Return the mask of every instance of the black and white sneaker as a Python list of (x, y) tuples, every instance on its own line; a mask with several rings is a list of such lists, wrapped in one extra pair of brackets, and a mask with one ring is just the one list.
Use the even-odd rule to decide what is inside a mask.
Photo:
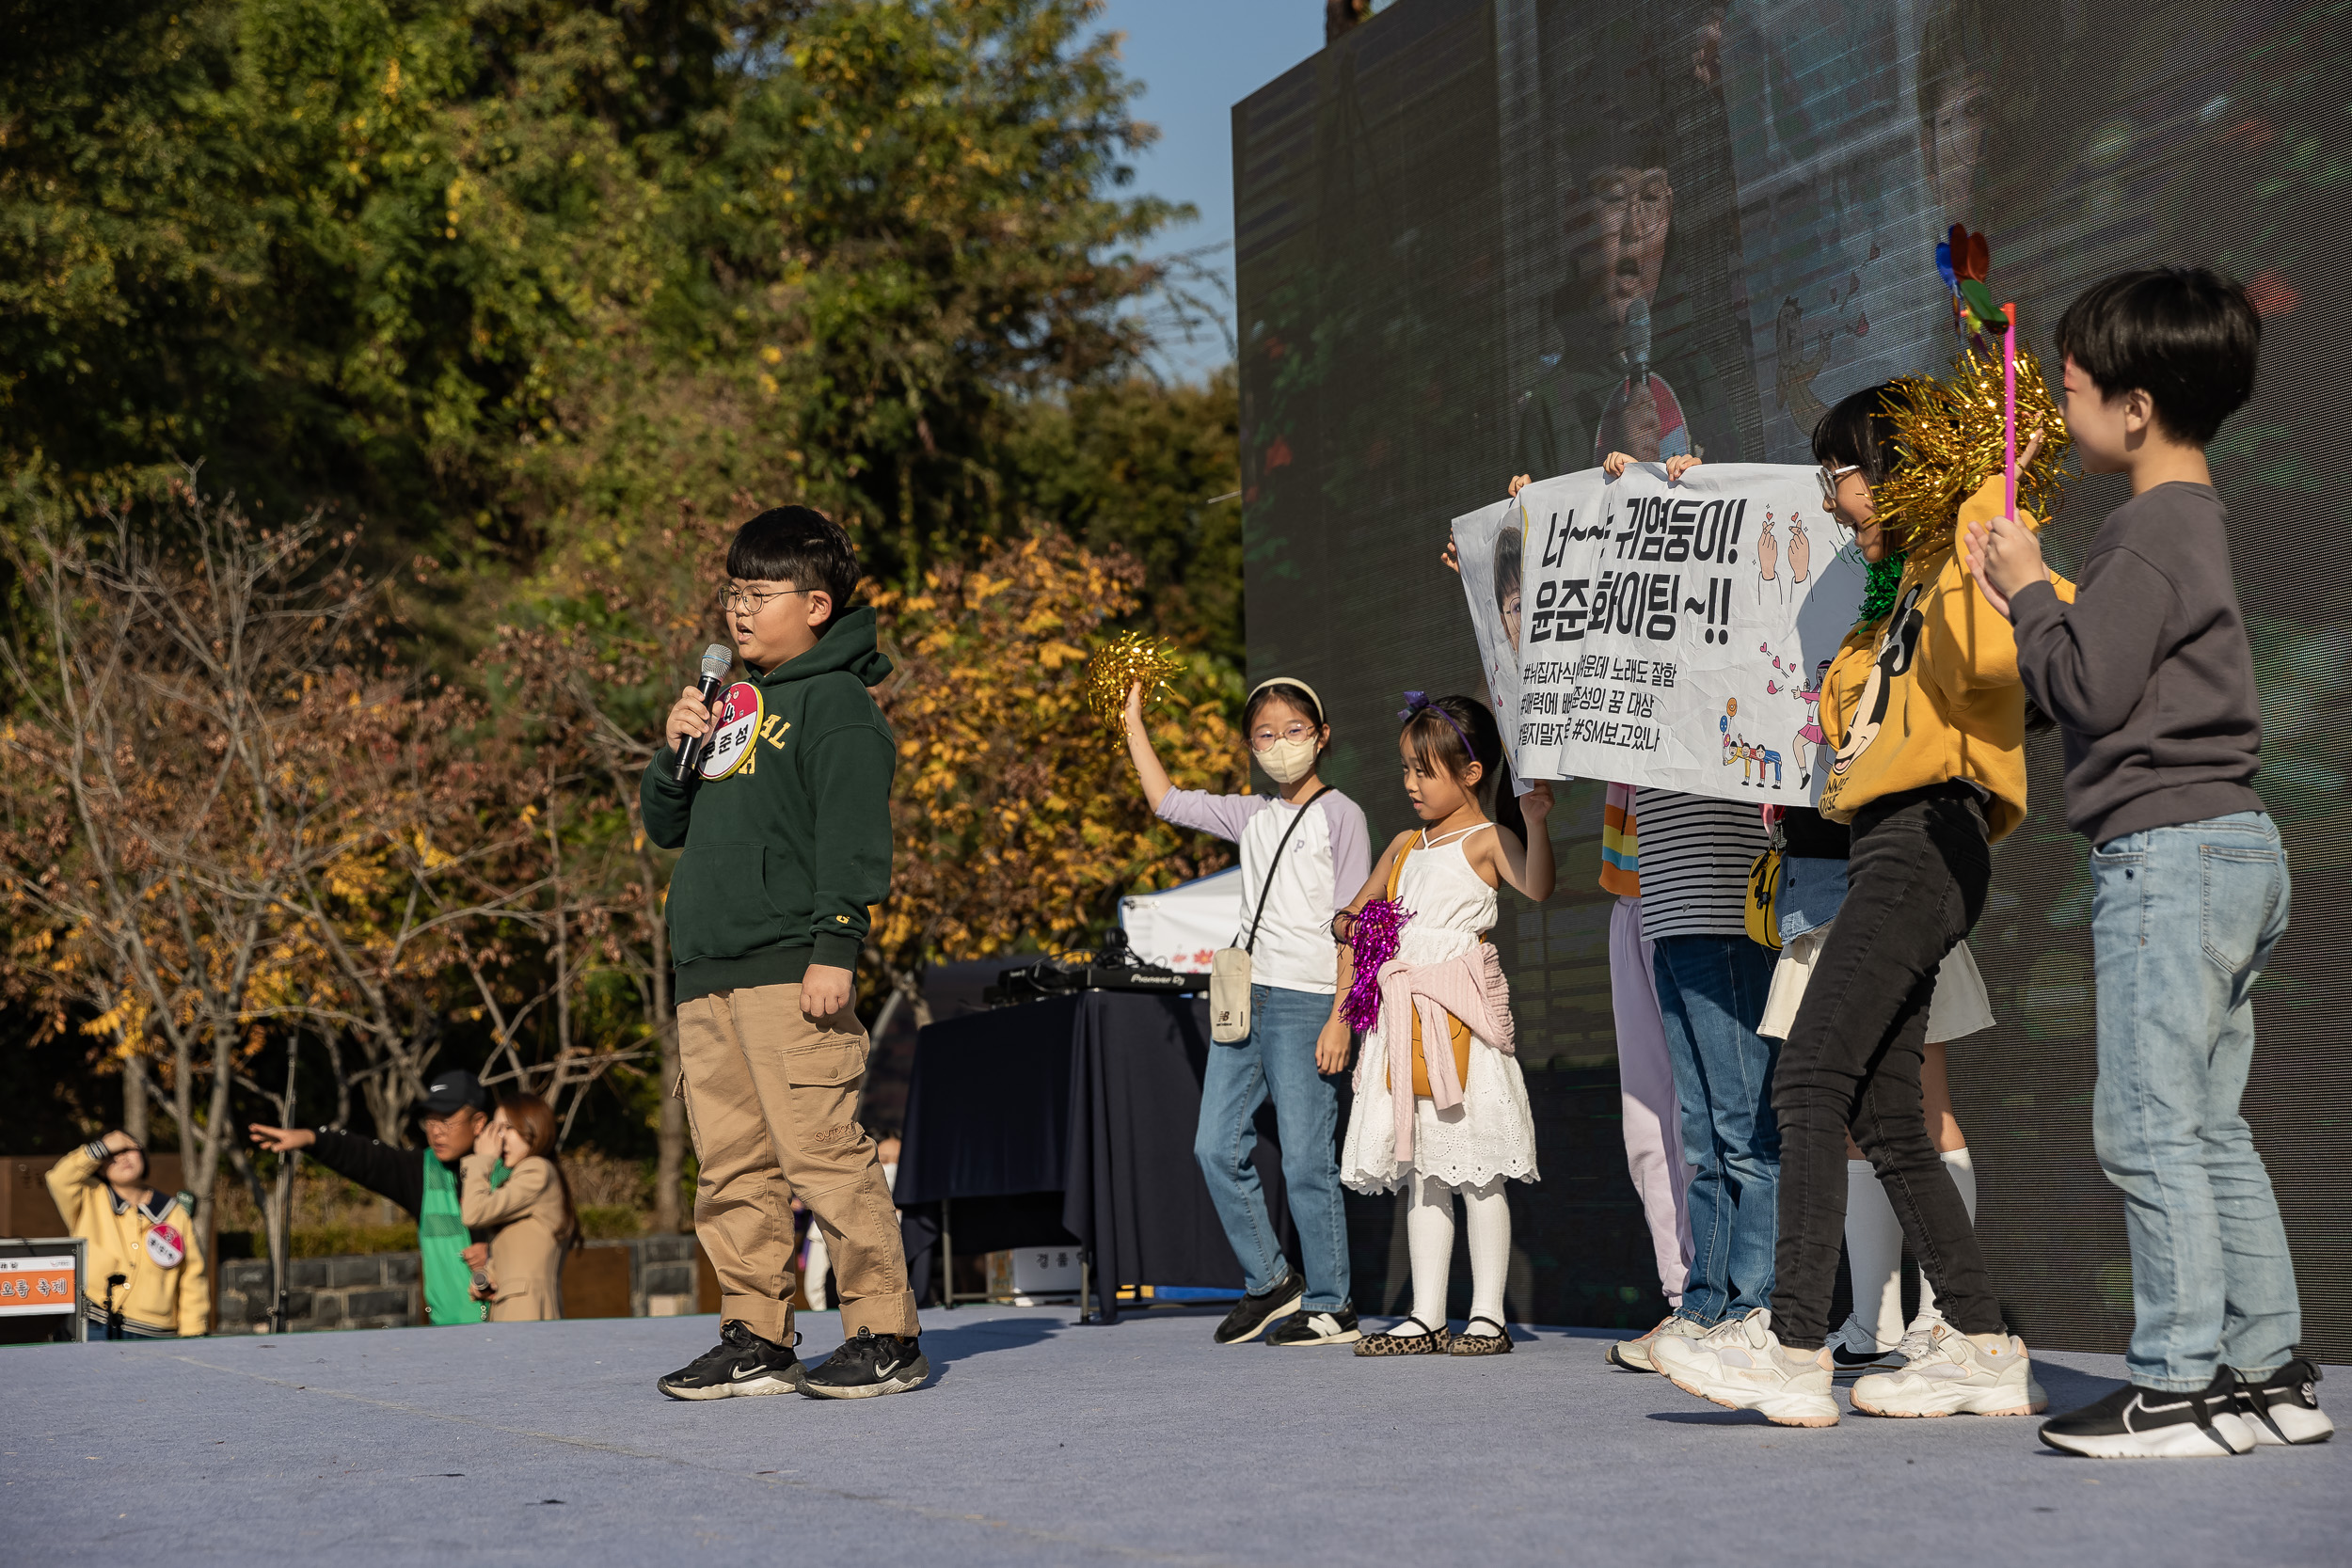
[(807, 1372), (801, 1390), (811, 1398), (855, 1399), (909, 1391), (920, 1386), (930, 1375), (928, 1361), (919, 1349), (919, 1336), (875, 1335), (869, 1328), (861, 1328), (857, 1335)]
[(1362, 1338), (1356, 1313), (1349, 1303), (1326, 1309), (1300, 1309), (1281, 1320), (1266, 1337), (1266, 1343), (1276, 1346), (1338, 1345), (1356, 1342)]
[(2193, 1394), (2152, 1389), (2129, 1384), (2092, 1404), (2045, 1422), (2039, 1433), (2045, 1443), (2066, 1451), (2095, 1458), (2166, 1457), (2223, 1457), (2249, 1453), (2256, 1440), (2239, 1411), (2235, 1376), (2224, 1367), (2206, 1389)]
[(1287, 1270), (1283, 1277), (1261, 1292), (1246, 1294), (1216, 1328), (1213, 1338), (1219, 1345), (1239, 1344), (1259, 1337), (1268, 1326), (1298, 1310), (1303, 1303), (1304, 1284), (1295, 1272)]
[(2324, 1441), (2333, 1433), (2333, 1423), (2317, 1405), (2315, 1385), (2322, 1378), (2318, 1367), (2299, 1355), (2258, 1385), (2239, 1375), (2236, 1381), (2238, 1408), (2257, 1446), (2301, 1445)]
[(807, 1372), (790, 1347), (759, 1338), (740, 1321), (729, 1320), (723, 1324), (721, 1343), (687, 1366), (658, 1380), (659, 1390), (674, 1399), (693, 1401), (790, 1392), (802, 1386)]
[(1831, 1354), (1833, 1373), (1895, 1369), (1904, 1365), (1905, 1359), (1899, 1347), (1883, 1344), (1869, 1328), (1862, 1323), (1857, 1313), (1850, 1313), (1849, 1319), (1825, 1341)]

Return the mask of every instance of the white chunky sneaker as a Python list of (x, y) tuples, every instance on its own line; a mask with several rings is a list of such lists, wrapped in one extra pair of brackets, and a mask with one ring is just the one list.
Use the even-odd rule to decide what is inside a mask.
[(1858, 1371), (1900, 1366), (1903, 1359), (1899, 1347), (1883, 1344), (1871, 1329), (1863, 1323), (1858, 1315), (1850, 1313), (1849, 1318), (1827, 1340), (1834, 1370), (1841, 1372)]
[(1730, 1409), (1755, 1409), (1774, 1424), (1813, 1428), (1836, 1426), (1840, 1415), (1832, 1395), (1832, 1375), (1826, 1354), (1790, 1363), (1772, 1329), (1770, 1309), (1758, 1308), (1740, 1318), (1726, 1321), (1697, 1340), (1663, 1337), (1652, 1341), (1651, 1355), (1659, 1370), (1680, 1389)]
[(1671, 1314), (1641, 1337), (1611, 1344), (1605, 1357), (1612, 1364), (1627, 1370), (1646, 1372), (1657, 1370), (1651, 1352), (1654, 1343), (1664, 1337), (1696, 1340), (1708, 1332), (1707, 1326), (1678, 1314)]
[(1854, 1384), (1850, 1395), (1855, 1408), (1872, 1415), (1912, 1418), (1973, 1414), (1990, 1416), (2026, 1416), (2042, 1412), (2048, 1398), (2032, 1376), (2029, 1357), (2021, 1338), (2007, 1335), (1973, 1338), (1938, 1323), (1924, 1352), (1899, 1370), (1865, 1375)]

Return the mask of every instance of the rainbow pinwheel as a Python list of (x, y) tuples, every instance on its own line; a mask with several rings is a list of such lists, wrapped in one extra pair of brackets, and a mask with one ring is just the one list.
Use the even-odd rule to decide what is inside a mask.
[(1981, 349), (1988, 335), (2001, 341), (2004, 377), (2004, 443), (2007, 515), (2015, 516), (2017, 492), (2015, 304), (1996, 303), (1989, 286), (1990, 245), (1986, 236), (1955, 223), (1935, 249), (1936, 267), (1951, 294), (1956, 327)]
[(1953, 225), (1947, 239), (1936, 245), (1935, 258), (1938, 271), (1950, 293), (1956, 325), (1963, 334), (1998, 336), (2007, 332), (2007, 319), (1988, 288), (1990, 247), (1986, 236), (1969, 231), (1963, 225)]

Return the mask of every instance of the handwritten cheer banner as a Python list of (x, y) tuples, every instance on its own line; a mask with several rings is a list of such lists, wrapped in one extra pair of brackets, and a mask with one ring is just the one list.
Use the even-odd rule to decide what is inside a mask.
[(1529, 485), (1518, 498), (1455, 520), (1454, 531), (1484, 665), (1515, 749), (1514, 768), (1530, 779), (1588, 777), (1712, 796), (1804, 805), (1817, 800), (1827, 753), (1817, 712), (1821, 673), (1857, 615), (1867, 571), (1850, 533), (1826, 514), (1814, 468), (1761, 465), (1704, 465), (1669, 485), (1660, 464), (1641, 464), (1613, 482), (1597, 468)]

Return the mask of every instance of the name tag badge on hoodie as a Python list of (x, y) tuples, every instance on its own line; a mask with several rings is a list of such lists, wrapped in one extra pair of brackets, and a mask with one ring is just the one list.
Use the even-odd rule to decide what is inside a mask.
[(713, 712), (714, 727), (701, 764), (701, 774), (707, 781), (727, 777), (749, 758), (763, 713), (760, 690), (749, 682), (737, 682), (728, 689)]
[(185, 1243), (180, 1232), (167, 1223), (157, 1223), (147, 1232), (146, 1248), (151, 1259), (162, 1268), (177, 1267), (185, 1257)]

